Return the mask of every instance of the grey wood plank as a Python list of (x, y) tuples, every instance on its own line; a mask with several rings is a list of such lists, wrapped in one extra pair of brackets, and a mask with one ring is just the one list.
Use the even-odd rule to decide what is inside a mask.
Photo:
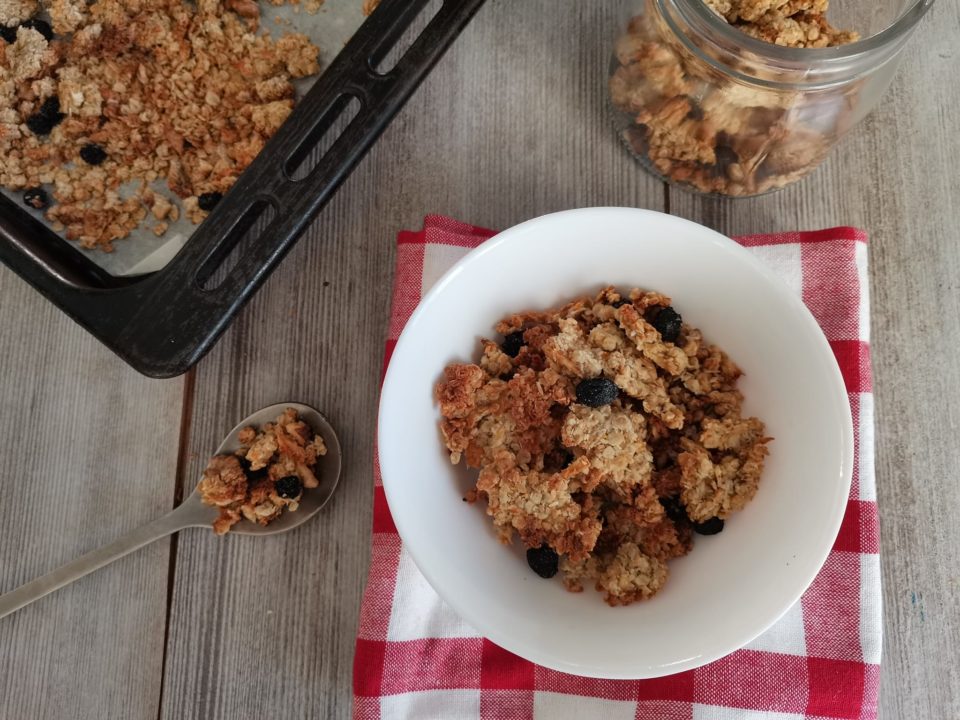
[[(4, 490), (0, 506), (0, 592), (7, 591), (70, 560), (169, 510), (172, 506), (183, 381), (150, 381), (132, 370), (7, 269), (0, 266), (0, 417), (0, 477)], [(57, 718), (117, 718), (143, 720), (157, 717), (166, 617), (169, 543), (163, 541), (134, 554), (0, 621), (0, 717), (21, 720)]]
[[(495, 3), (486, 8), (278, 273), (199, 369), (187, 478), (195, 478), (210, 447), (247, 410), (287, 396), (317, 404), (341, 427), (348, 463), (341, 491), (324, 516), (289, 538), (216, 540), (196, 531), (180, 540), (162, 711), (165, 717), (348, 716), (353, 635), (368, 553), (374, 416), (396, 229), (416, 226), (423, 212), (446, 212), (478, 224), (501, 227), (547, 211), (596, 203), (662, 208), (663, 187), (641, 173), (622, 153), (606, 124), (601, 72), (617, 20), (629, 5), (540, 1), (521, 4)], [(858, 129), (814, 178), (781, 194), (730, 204), (671, 193), (671, 210), (731, 233), (855, 223), (870, 230), (880, 489), (886, 629), (883, 690), (884, 717), (951, 717), (958, 715), (956, 587), (958, 531), (949, 510), (956, 505), (956, 410), (942, 399), (957, 382), (957, 361), (931, 344), (933, 332), (957, 342), (957, 232), (952, 225), (957, 167), (951, 159), (960, 101), (950, 86), (958, 65), (948, 38), (958, 19), (955, 5), (940, 3), (907, 53), (900, 75), (884, 106)], [(43, 459), (7, 482), (41, 499), (2, 517), (0, 588), (12, 587), (170, 507), (181, 383), (149, 381), (135, 375), (5, 270), (0, 270), (0, 305), (19, 309), (0, 325), (0, 362), (4, 371), (0, 436), (5, 459), (30, 448)], [(0, 623), (0, 717), (153, 717), (159, 695), (167, 548), (158, 544)], [(60, 477), (98, 477), (97, 484), (62, 482)], [(135, 458), (116, 451), (138, 447)]]
[[(162, 713), (163, 718), (296, 717), (347, 718), (350, 714), (352, 659), (358, 611), (368, 563), (376, 403), (394, 260), (393, 240), (398, 229), (419, 227), (424, 213), (439, 212), (493, 228), (510, 225), (535, 215), (579, 205), (620, 204), (662, 207), (663, 185), (636, 170), (620, 148), (606, 119), (603, 70), (621, 7), (565, 1), (570, 20), (562, 25), (541, 22), (554, 0), (490, 4), (479, 15), (306, 236), (198, 369), (188, 478), (196, 477), (221, 434), (251, 409), (289, 397), (316, 405), (340, 429), (346, 467), (335, 499), (317, 520), (290, 536), (264, 539), (188, 535), (179, 540)], [(530, 47), (545, 48), (549, 59), (531, 58)], [(504, 32), (517, 25), (524, 33)]]
[(960, 11), (955, 3), (937, 3), (907, 49), (899, 73), (881, 106), (841, 144), (826, 164), (810, 178), (776, 195), (734, 202), (700, 198), (675, 190), (671, 194), (671, 210), (730, 234), (817, 228), (849, 223), (868, 230), (872, 311), (872, 348), (876, 418), (876, 465), (881, 526), (881, 556), (884, 609), (884, 643), (880, 706), (882, 718), (960, 718), (960, 615), (957, 602), (960, 532), (954, 513), (960, 505), (960, 445), (953, 439), (960, 417), (955, 398), (960, 379), (960, 360), (953, 349), (960, 341), (960, 231), (958, 227), (960, 169), (956, 157), (960, 94), (955, 78), (960, 67), (955, 43)]

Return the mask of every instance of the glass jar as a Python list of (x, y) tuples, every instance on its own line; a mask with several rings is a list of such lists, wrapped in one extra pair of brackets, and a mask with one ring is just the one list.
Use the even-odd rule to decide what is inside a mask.
[[(666, 180), (701, 192), (732, 196), (752, 196), (779, 189), (804, 177), (821, 163), (833, 145), (877, 104), (892, 78), (904, 44), (934, 0), (838, 0), (828, 14), (831, 23), (860, 33), (841, 33), (824, 24), (822, 14), (796, 16), (804, 20), (799, 41), (809, 45), (845, 43), (830, 47), (787, 47), (755, 37), (758, 27), (738, 20), (752, 35), (731, 23), (702, 0), (646, 0), (640, 12), (632, 18), (616, 43), (609, 81), (610, 96), (617, 113), (617, 127), (626, 146), (647, 169)], [(826, 8), (825, 0), (764, 0), (766, 6)], [(744, 0), (710, 0), (713, 7), (729, 8)]]

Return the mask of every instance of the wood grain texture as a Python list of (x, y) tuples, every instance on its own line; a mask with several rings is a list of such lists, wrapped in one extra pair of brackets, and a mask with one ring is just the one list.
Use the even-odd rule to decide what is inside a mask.
[(960, 338), (960, 206), (957, 132), (960, 127), (960, 89), (955, 81), (960, 62), (955, 42), (960, 10), (955, 3), (937, 3), (906, 50), (897, 77), (878, 109), (844, 140), (823, 167), (808, 179), (775, 195), (732, 203), (671, 191), (671, 211), (731, 234), (855, 225), (869, 232), (872, 350), (876, 419), (876, 467), (880, 515), (884, 626), (880, 718), (960, 718), (960, 554), (960, 529), (954, 511), (960, 507), (960, 445), (952, 438), (960, 422), (955, 390), (960, 384), (960, 357), (952, 350)]
[[(349, 718), (354, 637), (369, 553), (376, 403), (392, 278), (396, 230), (419, 227), (424, 213), (443, 212), (477, 225), (504, 227), (546, 212), (587, 205), (624, 205), (669, 210), (731, 234), (855, 224), (870, 232), (879, 493), (882, 519), (885, 640), (881, 714), (885, 720), (960, 717), (960, 619), (957, 615), (960, 486), (955, 479), (960, 453), (953, 436), (960, 412), (950, 401), (960, 381), (960, 362), (951, 347), (960, 341), (960, 238), (956, 229), (960, 92), (951, 86), (960, 67), (954, 44), (959, 8), (941, 1), (917, 34), (883, 106), (852, 133), (814, 176), (784, 192), (755, 200), (717, 201), (670, 190), (638, 168), (619, 145), (608, 118), (604, 84), (610, 46), (633, 1), (490, 0), (296, 248), (200, 366), (187, 404), (185, 486), (193, 484), (209, 452), (237, 420), (262, 405), (287, 399), (307, 402), (324, 411), (339, 430), (345, 462), (341, 486), (319, 518), (288, 536), (215, 538), (199, 529), (179, 537), (172, 566), (160, 543), (0, 623), (0, 718), (78, 717), (171, 718)], [(0, 323), (0, 451), (7, 467), (29, 446), (41, 460), (24, 474), (3, 478), (9, 487), (38, 494), (42, 502), (0, 514), (0, 589), (7, 589), (166, 510), (171, 502), (182, 382), (140, 379), (5, 270), (0, 269), (0, 306), (18, 308)], [(174, 571), (164, 672), (161, 668), (168, 571)], [(93, 481), (67, 483), (61, 478), (94, 474), (106, 466), (117, 472)], [(22, 420), (29, 412), (49, 418), (37, 430)], [(117, 447), (135, 447), (137, 452), (117, 458)]]
[[(0, 305), (4, 310), (0, 331), (0, 478), (0, 592), (8, 591), (172, 509), (183, 381), (154, 381), (140, 376), (4, 267), (0, 267)], [(0, 718), (21, 720), (59, 718), (116, 718), (146, 720), (157, 717), (167, 600), (168, 546), (161, 541), (113, 564), (0, 621)]]

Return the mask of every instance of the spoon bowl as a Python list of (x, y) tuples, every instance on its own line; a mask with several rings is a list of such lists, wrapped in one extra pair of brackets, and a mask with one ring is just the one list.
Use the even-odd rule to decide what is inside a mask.
[[(319, 483), (318, 487), (304, 490), (298, 509), (292, 512), (286, 511), (268, 525), (262, 526), (243, 519), (231, 528), (229, 534), (252, 535), (273, 535), (291, 530), (310, 520), (331, 498), (337, 486), (341, 470), (341, 448), (336, 434), (327, 419), (316, 409), (302, 403), (288, 402), (275, 404), (256, 411), (232, 429), (217, 449), (215, 454), (231, 454), (241, 447), (238, 438), (240, 430), (249, 426), (259, 428), (266, 423), (273, 422), (287, 408), (293, 408), (298, 412), (300, 419), (307, 423), (314, 432), (322, 437), (327, 448), (327, 454), (319, 457), (314, 471)], [(211, 524), (218, 514), (218, 509), (200, 504), (199, 492), (195, 489), (188, 501), (194, 500), (206, 510), (206, 521), (199, 524)]]

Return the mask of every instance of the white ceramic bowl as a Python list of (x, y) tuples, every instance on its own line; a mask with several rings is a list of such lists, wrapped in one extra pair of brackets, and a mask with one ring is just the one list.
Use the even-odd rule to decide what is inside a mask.
[[(382, 390), (379, 419), (379, 457), (387, 499), (399, 533), (420, 570), (439, 595), (482, 635), (520, 656), (555, 670), (602, 678), (644, 678), (661, 676), (704, 665), (745, 645), (776, 622), (802, 594), (822, 566), (839, 530), (849, 489), (853, 454), (852, 424), (844, 383), (825, 337), (798, 296), (747, 251), (716, 232), (680, 218), (638, 209), (596, 208), (550, 214), (506, 230), (460, 260), (423, 299), (397, 342)], [(746, 373), (739, 383), (746, 398), (744, 412), (761, 417), (774, 440), (758, 494), (717, 536), (696, 538), (693, 552), (670, 563), (670, 578), (662, 591), (649, 601), (611, 609), (591, 587), (580, 594), (566, 593), (559, 579), (543, 581), (527, 567), (519, 540), (509, 549), (498, 542), (482, 501), (470, 506), (460, 500), (476, 474), (450, 464), (440, 436), (433, 389), (447, 363), (478, 360), (480, 337), (496, 337), (492, 326), (510, 311), (548, 307), (607, 285), (655, 289), (670, 295), (682, 316), (730, 354)]]

